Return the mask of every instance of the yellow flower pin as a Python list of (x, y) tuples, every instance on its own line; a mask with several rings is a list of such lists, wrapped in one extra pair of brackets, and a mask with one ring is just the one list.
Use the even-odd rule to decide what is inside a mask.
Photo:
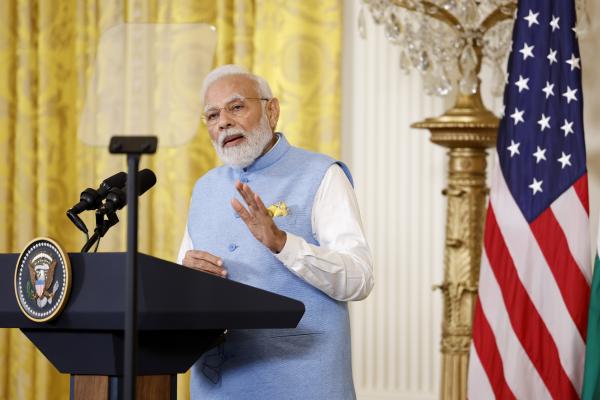
[(280, 201), (272, 205), (267, 208), (269, 214), (272, 218), (282, 216), (287, 216), (288, 214), (288, 208), (284, 201)]

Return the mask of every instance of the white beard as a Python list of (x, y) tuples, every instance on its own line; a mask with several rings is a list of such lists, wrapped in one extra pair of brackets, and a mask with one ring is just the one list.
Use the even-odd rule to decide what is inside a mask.
[[(238, 128), (231, 128), (221, 132), (217, 140), (212, 140), (212, 143), (219, 157), (224, 164), (234, 167), (240, 168), (244, 168), (252, 164), (262, 153), (273, 137), (273, 133), (269, 125), (266, 115), (263, 114), (257, 128), (250, 132), (246, 132)], [(235, 146), (223, 147), (223, 144), (226, 139), (235, 135), (243, 135), (246, 139), (241, 143)]]

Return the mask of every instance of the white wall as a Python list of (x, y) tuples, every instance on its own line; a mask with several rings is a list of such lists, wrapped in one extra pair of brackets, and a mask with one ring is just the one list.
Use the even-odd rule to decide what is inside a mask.
[[(392, 399), (438, 399), (440, 367), (439, 343), (441, 327), (441, 294), (430, 290), (433, 285), (441, 282), (443, 269), (443, 240), (445, 221), (445, 199), (440, 193), (446, 183), (446, 157), (444, 149), (429, 142), (429, 132), (411, 129), (409, 125), (426, 117), (440, 115), (445, 108), (442, 100), (423, 95), (419, 75), (406, 76), (399, 68), (399, 50), (385, 41), (382, 29), (373, 24), (368, 14), (368, 40), (361, 40), (356, 29), (360, 0), (346, 0), (345, 5), (344, 59), (343, 74), (343, 146), (342, 157), (352, 168), (363, 220), (375, 261), (376, 286), (369, 299), (351, 305), (355, 386), (360, 400)], [(600, 64), (600, 19), (600, 5), (589, 0), (588, 8), (593, 26), (589, 34), (580, 41), (584, 74), (585, 118), (590, 183), (591, 231), (595, 244), (600, 198), (600, 76), (597, 72)], [(502, 102), (483, 92), (484, 101), (496, 110)]]
[(399, 50), (385, 41), (382, 31), (369, 22), (368, 40), (359, 39), (356, 27), (359, 7), (358, 0), (346, 1), (343, 89), (343, 158), (350, 166), (354, 176), (357, 194), (367, 235), (374, 255), (376, 282), (375, 290), (367, 300), (351, 305), (355, 385), (360, 399), (437, 399), (440, 359), (438, 352), (441, 327), (441, 293), (432, 291), (432, 285), (441, 283), (443, 269), (443, 236), (445, 220), (445, 200), (441, 194), (445, 180), (446, 163), (444, 149), (429, 143), (429, 132), (409, 128), (410, 123), (441, 113), (444, 108), (441, 100), (423, 97), (419, 78), (406, 76), (399, 71)]

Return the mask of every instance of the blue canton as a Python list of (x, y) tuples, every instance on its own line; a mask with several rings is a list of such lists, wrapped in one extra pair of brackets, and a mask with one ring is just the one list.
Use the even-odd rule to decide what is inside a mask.
[(561, 0), (521, 0), (513, 34), (513, 45), (508, 64), (509, 74), (504, 96), (504, 116), (500, 124), (497, 146), (500, 165), (509, 189), (526, 219), (530, 222), (537, 218), (556, 199), (586, 172), (586, 163), (583, 127), (583, 105), (580, 56), (574, 28), (576, 22), (573, 2)]

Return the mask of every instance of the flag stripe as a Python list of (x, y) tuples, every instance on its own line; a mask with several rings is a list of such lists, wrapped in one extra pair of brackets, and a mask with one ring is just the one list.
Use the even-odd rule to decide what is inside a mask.
[(590, 290), (587, 282), (570, 252), (568, 244), (564, 234), (553, 214), (551, 209), (546, 209), (537, 219), (530, 224), (531, 228), (549, 267), (555, 279), (567, 308), (584, 341), (587, 333), (587, 312), (588, 302), (581, 299), (588, 299)]
[(589, 226), (589, 216), (574, 188), (570, 188), (559, 197), (551, 206), (552, 211), (555, 217), (562, 229), (568, 243), (569, 252), (570, 251), (586, 281), (588, 286), (591, 284), (592, 272), (591, 268)]
[(496, 396), (488, 380), (488, 378), (479, 359), (478, 354), (473, 343), (471, 345), (469, 363), (468, 374), (469, 384), (467, 394), (467, 399), (477, 400), (478, 399), (494, 399)]
[[(520, 279), (558, 347), (562, 365), (574, 384), (579, 388), (583, 373), (585, 348), (585, 343), (568, 311), (552, 274), (527, 222), (521, 213), (504, 180), (503, 173), (493, 173), (491, 182), (492, 186), (490, 197), (490, 203), (493, 207), (500, 230), (508, 248)], [(500, 171), (496, 163), (496, 172)]]
[(519, 279), (516, 269), (503, 237), (498, 227), (492, 206), (491, 204), (487, 216), (484, 244), (491, 268), (501, 289), (503, 298), (510, 318), (512, 327), (551, 394), (554, 398), (561, 399), (577, 398), (578, 394), (570, 379), (562, 368), (557, 347), (553, 339)]
[(588, 186), (587, 171), (574, 183), (573, 187), (579, 198), (587, 214), (589, 215), (589, 205)]
[(474, 324), (481, 328), (474, 332), (473, 337), (473, 344), (478, 354), (481, 354), (481, 358), (486, 360), (486, 363), (482, 365), (491, 383), (491, 387), (496, 398), (503, 399), (516, 399), (516, 398), (507, 384), (503, 370), (503, 365), (498, 348), (496, 344), (494, 336), (490, 326), (482, 310), (479, 298), (476, 302), (474, 318)]
[[(502, 298), (502, 294), (490, 266), (484, 249), (482, 257), (480, 279), (479, 293), (478, 297), (494, 335), (502, 361), (503, 369), (507, 383), (518, 399), (551, 399), (550, 393), (532, 363), (512, 329), (510, 320)], [(482, 365), (492, 361), (480, 358)], [(472, 397), (482, 399), (487, 397)]]

